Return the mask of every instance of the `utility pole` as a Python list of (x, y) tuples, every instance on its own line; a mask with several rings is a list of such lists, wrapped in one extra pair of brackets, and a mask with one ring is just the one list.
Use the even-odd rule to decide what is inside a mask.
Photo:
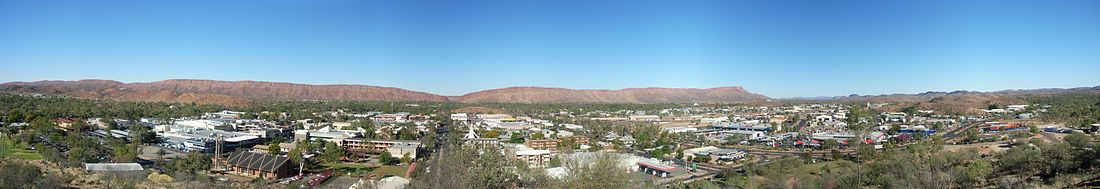
[(220, 135), (215, 138), (215, 151), (213, 159), (213, 168), (212, 170), (218, 171), (222, 170), (219, 166), (219, 161), (221, 154), (222, 149), (222, 145), (224, 138), (224, 137)]

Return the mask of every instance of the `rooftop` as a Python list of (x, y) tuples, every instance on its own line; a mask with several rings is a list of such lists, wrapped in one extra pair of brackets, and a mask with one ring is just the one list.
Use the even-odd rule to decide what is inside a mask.
[(140, 171), (144, 170), (140, 164), (136, 163), (85, 163), (86, 170), (91, 171)]

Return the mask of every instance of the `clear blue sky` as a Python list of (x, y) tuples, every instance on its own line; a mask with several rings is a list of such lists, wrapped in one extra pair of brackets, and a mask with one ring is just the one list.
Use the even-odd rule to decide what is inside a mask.
[(539, 86), (590, 89), (614, 89), (634, 87), (682, 87), (703, 88), (738, 85), (772, 97), (832, 96), (853, 94), (916, 93), (928, 91), (978, 90), (1092, 86), (1100, 85), (1100, 1), (1053, 1), (869, 0), (865, 1), (709, 0), (648, 1), (644, 0), (448, 0), (180, 1), (0, 0), (0, 82), (45, 80), (108, 79), (130, 82), (145, 82), (179, 78), (198, 79), (279, 81), (318, 84), (367, 84), (454, 95), (486, 89), (513, 86)]

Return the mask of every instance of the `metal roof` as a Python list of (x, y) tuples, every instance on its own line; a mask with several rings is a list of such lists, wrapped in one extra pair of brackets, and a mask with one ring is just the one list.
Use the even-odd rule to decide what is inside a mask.
[(231, 155), (227, 162), (228, 164), (239, 167), (243, 167), (251, 169), (273, 172), (278, 168), (289, 162), (289, 158), (281, 156), (248, 152), (240, 152)]
[(144, 170), (140, 164), (136, 163), (85, 163), (86, 170), (91, 171), (140, 171)]

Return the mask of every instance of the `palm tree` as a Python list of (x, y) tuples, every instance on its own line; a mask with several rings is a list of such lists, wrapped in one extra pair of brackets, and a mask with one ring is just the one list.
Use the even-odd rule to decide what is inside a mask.
[(157, 165), (159, 166), (162, 162), (165, 154), (166, 154), (166, 151), (162, 148), (160, 148), (156, 153), (158, 157)]

